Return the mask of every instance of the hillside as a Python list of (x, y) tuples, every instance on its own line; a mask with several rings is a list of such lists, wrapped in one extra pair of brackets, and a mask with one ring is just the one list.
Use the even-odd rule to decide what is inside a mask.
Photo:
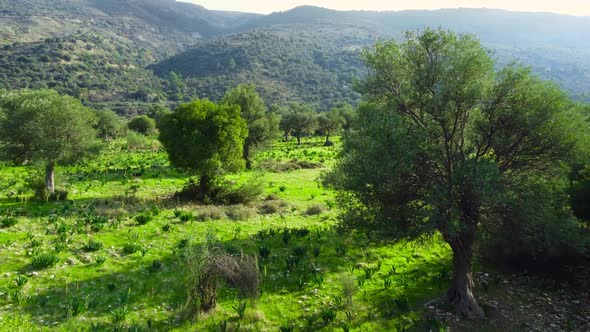
[(363, 66), (359, 58), (361, 49), (373, 43), (379, 38), (378, 34), (370, 30), (349, 26), (317, 25), (310, 26), (298, 25), (284, 25), (225, 37), (201, 44), (195, 48), (151, 67), (159, 75), (163, 77), (172, 71), (180, 73), (186, 78), (190, 93), (213, 99), (220, 99), (226, 90), (240, 83), (253, 82), (257, 84), (264, 99), (269, 103), (283, 103), (291, 101), (306, 102), (320, 108), (328, 108), (342, 102), (352, 103), (359, 98), (352, 88), (353, 79), (363, 75)]
[[(262, 15), (208, 10), (198, 5), (167, 0), (1, 0), (0, 5), (0, 68), (1, 88), (50, 87), (81, 98), (94, 107), (115, 109), (120, 113), (133, 114), (146, 109), (149, 102), (156, 100), (181, 101), (195, 96), (219, 99), (226, 89), (243, 82), (259, 84), (261, 94), (269, 104), (303, 100), (323, 110), (341, 102), (354, 102), (359, 98), (351, 89), (354, 77), (362, 76), (364, 68), (358, 57), (359, 51), (379, 39), (398, 38), (404, 31), (429, 26), (440, 27), (476, 34), (493, 53), (500, 65), (518, 61), (530, 66), (543, 78), (554, 80), (578, 100), (590, 101), (590, 41), (583, 34), (590, 29), (590, 18), (538, 13), (522, 13), (481, 9), (456, 9), (429, 11), (374, 12), (362, 11), (337, 11), (308, 6), (300, 7), (284, 12)], [(181, 83), (182, 93), (169, 81), (171, 71), (185, 78)]]

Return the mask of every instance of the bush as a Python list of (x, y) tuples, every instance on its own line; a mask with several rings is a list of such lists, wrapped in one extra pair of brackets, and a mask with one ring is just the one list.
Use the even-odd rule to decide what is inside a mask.
[(148, 135), (152, 134), (155, 130), (156, 126), (156, 122), (152, 119), (145, 115), (141, 115), (143, 116), (138, 116), (132, 119), (128, 123), (128, 128), (131, 130), (144, 135)]
[(227, 208), (225, 213), (230, 220), (235, 220), (244, 221), (253, 218), (257, 214), (255, 210), (253, 208), (242, 205), (238, 205)]
[(216, 307), (217, 283), (222, 280), (226, 286), (239, 290), (241, 296), (248, 297), (254, 299), (259, 295), (260, 276), (256, 258), (245, 255), (233, 256), (228, 254), (216, 246), (212, 241), (208, 241), (208, 243), (202, 246), (188, 246), (185, 250), (185, 265), (187, 272), (189, 282), (187, 286), (188, 291), (187, 310), (193, 315), (197, 312), (206, 312)]
[(242, 185), (236, 187), (233, 182), (218, 179), (212, 183), (205, 197), (203, 195), (203, 191), (195, 180), (191, 179), (180, 192), (176, 193), (176, 197), (179, 198), (192, 201), (201, 201), (208, 204), (222, 204), (226, 205), (245, 204), (249, 203), (257, 199), (264, 191), (263, 183), (260, 181), (249, 181)]
[(131, 131), (127, 133), (126, 142), (127, 140), (127, 148), (130, 150), (146, 150), (152, 147), (152, 140), (146, 136), (142, 134), (132, 131)]
[(140, 225), (144, 225), (148, 223), (153, 219), (153, 215), (149, 213), (144, 213), (137, 215), (135, 218), (136, 222)]
[(42, 253), (33, 257), (31, 261), (31, 267), (36, 270), (40, 270), (52, 267), (58, 263), (59, 259), (56, 254), (52, 253)]
[(3, 228), (8, 228), (13, 226), (17, 224), (19, 220), (13, 217), (6, 217), (0, 220), (0, 227)]
[(484, 259), (494, 263), (506, 263), (524, 266), (529, 264), (538, 265), (564, 263), (588, 254), (590, 238), (584, 231), (577, 219), (569, 213), (568, 204), (568, 198), (563, 184), (537, 181), (527, 184), (521, 185), (519, 193), (515, 193), (513, 200), (507, 203), (494, 221), (489, 223), (482, 229), (479, 253)]
[(259, 208), (260, 213), (265, 214), (275, 214), (280, 212), (281, 208), (281, 207), (278, 201), (265, 201)]
[(94, 252), (99, 250), (102, 249), (103, 245), (102, 243), (91, 239), (86, 243), (84, 244), (82, 249), (87, 252)]
[(314, 215), (318, 215), (323, 213), (325, 211), (325, 207), (321, 205), (317, 204), (315, 204), (309, 207), (308, 208), (305, 213), (310, 216)]
[(197, 214), (197, 220), (202, 222), (212, 220), (219, 220), (224, 218), (225, 214), (221, 208), (213, 206), (209, 207), (208, 207), (201, 211)]

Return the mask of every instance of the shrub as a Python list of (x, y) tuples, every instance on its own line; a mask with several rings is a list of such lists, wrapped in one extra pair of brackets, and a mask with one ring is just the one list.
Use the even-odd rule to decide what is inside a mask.
[(267, 201), (260, 205), (259, 209), (260, 213), (265, 214), (275, 214), (280, 212), (281, 208), (279, 202), (275, 201)]
[(507, 203), (502, 212), (495, 218), (494, 222), (486, 223), (486, 227), (482, 229), (479, 253), (484, 259), (496, 263), (512, 263), (523, 267), (528, 264), (541, 265), (547, 264), (555, 268), (554, 264), (563, 264), (588, 254), (588, 249), (590, 245), (590, 238), (584, 231), (577, 219), (568, 212), (568, 198), (564, 184), (541, 181), (533, 181), (519, 187), (520, 192), (516, 193), (513, 200)]
[(137, 215), (135, 218), (136, 222), (140, 225), (144, 225), (151, 221), (153, 218), (152, 214), (148, 213), (144, 213)]
[(102, 249), (103, 245), (101, 242), (98, 242), (92, 239), (91, 239), (86, 243), (84, 244), (82, 249), (87, 252), (94, 252), (99, 250)]
[(231, 207), (227, 209), (226, 210), (225, 215), (232, 220), (237, 220), (244, 221), (253, 218), (257, 214), (255, 210), (255, 209), (245, 206), (241, 205), (237, 205)]
[(224, 211), (220, 208), (215, 206), (210, 206), (199, 212), (197, 216), (197, 220), (202, 222), (205, 221), (214, 220), (218, 220), (222, 219), (226, 216), (225, 215)]
[(31, 263), (31, 267), (36, 270), (40, 270), (52, 267), (56, 265), (58, 263), (59, 259), (56, 254), (52, 253), (42, 253), (32, 257)]
[(216, 306), (216, 299), (218, 281), (223, 280), (228, 287), (238, 289), (242, 296), (249, 297), (253, 299), (259, 295), (259, 284), (260, 280), (259, 271), (256, 259), (247, 255), (235, 256), (229, 255), (214, 245), (210, 239), (207, 244), (200, 246), (188, 246), (185, 251), (185, 264), (189, 279), (188, 288), (187, 310), (193, 314), (196, 312), (206, 312), (212, 309)]
[(0, 220), (0, 227), (3, 228), (9, 228), (17, 224), (19, 220), (13, 217), (6, 217)]
[(130, 255), (137, 252), (141, 250), (142, 248), (141, 246), (135, 243), (128, 243), (124, 245), (123, 249), (123, 253), (126, 255)]
[(135, 117), (128, 122), (128, 128), (132, 131), (145, 135), (151, 135), (155, 130), (156, 126), (156, 122), (152, 119), (145, 115)]
[(151, 139), (144, 135), (133, 131), (129, 131), (126, 138), (127, 144), (127, 148), (130, 150), (146, 150), (152, 147), (152, 143)]
[(325, 207), (321, 205), (317, 204), (311, 205), (313, 206), (308, 207), (305, 213), (310, 216), (322, 214), (325, 210)]
[(264, 192), (264, 186), (262, 181), (249, 181), (241, 185), (236, 187), (233, 182), (229, 181), (219, 180), (213, 181), (210, 185), (205, 196), (203, 196), (203, 191), (197, 182), (191, 179), (180, 192), (176, 192), (176, 197), (186, 200), (195, 201), (201, 201), (208, 204), (222, 204), (226, 205), (245, 204), (249, 203), (257, 199)]

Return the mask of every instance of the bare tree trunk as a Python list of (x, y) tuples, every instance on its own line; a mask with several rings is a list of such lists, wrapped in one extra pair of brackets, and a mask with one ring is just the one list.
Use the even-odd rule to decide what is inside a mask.
[(454, 274), (452, 282), (446, 296), (446, 300), (455, 306), (456, 311), (458, 315), (462, 315), (470, 319), (480, 320), (485, 318), (485, 314), (478, 304), (473, 293), (474, 284), (472, 270), (473, 243), (475, 236), (475, 229), (467, 230), (447, 241), (451, 246), (453, 253), (453, 260)]
[(301, 145), (301, 136), (299, 135), (297, 135), (297, 144), (300, 145)]
[(53, 161), (49, 161), (46, 166), (45, 183), (45, 187), (47, 191), (51, 194), (55, 194), (55, 185), (54, 176), (55, 164)]

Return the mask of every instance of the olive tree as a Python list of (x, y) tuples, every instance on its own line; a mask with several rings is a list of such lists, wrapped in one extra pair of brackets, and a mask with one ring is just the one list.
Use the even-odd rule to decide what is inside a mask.
[(301, 146), (301, 140), (304, 135), (312, 135), (318, 124), (317, 119), (316, 112), (308, 106), (303, 104), (291, 104), (287, 110), (282, 116), (280, 124), (281, 129), (285, 134), (286, 139), (289, 133), (297, 139), (297, 144)]
[(56, 164), (68, 164), (77, 162), (97, 149), (97, 133), (94, 127), (97, 121), (95, 113), (91, 110), (83, 106), (81, 102), (73, 97), (63, 96), (52, 90), (29, 91), (25, 90), (8, 94), (0, 98), (0, 146), (2, 158), (21, 164), (29, 164), (41, 161), (45, 166), (45, 188), (50, 195), (55, 193), (54, 173)]
[(342, 155), (331, 177), (342, 191), (340, 201), (345, 211), (342, 220), (343, 226), (359, 229), (385, 240), (413, 239), (439, 233), (452, 249), (454, 274), (448, 292), (439, 301), (453, 304), (459, 314), (476, 319), (485, 317), (473, 294), (472, 262), (474, 244), (481, 224), (495, 222), (512, 196), (520, 194), (518, 189), (531, 178), (550, 178), (568, 175), (562, 164), (571, 154), (577, 143), (571, 104), (565, 94), (553, 85), (533, 77), (528, 69), (512, 66), (496, 72), (492, 60), (474, 36), (456, 34), (447, 31), (427, 29), (421, 33), (408, 33), (402, 42), (379, 42), (373, 49), (363, 52), (363, 58), (368, 67), (368, 77), (358, 86), (366, 101), (360, 108), (355, 130), (345, 136)]
[(331, 135), (337, 133), (345, 125), (346, 121), (344, 117), (340, 113), (338, 109), (334, 109), (326, 113), (321, 113), (318, 117), (318, 127), (322, 134), (326, 137), (325, 146), (330, 146), (334, 144), (330, 140)]
[(248, 134), (246, 121), (241, 117), (239, 107), (225, 104), (216, 104), (210, 101), (197, 99), (193, 102), (182, 104), (173, 112), (165, 115), (161, 120), (159, 138), (166, 150), (173, 166), (184, 169), (199, 177), (199, 187), (202, 195), (208, 195), (212, 187), (214, 179), (220, 175), (229, 172), (236, 172), (244, 169), (243, 148), (244, 142)]
[(248, 129), (248, 136), (244, 142), (243, 153), (243, 157), (246, 162), (246, 167), (251, 169), (251, 160), (256, 150), (268, 146), (277, 135), (279, 128), (279, 122), (280, 118), (275, 114), (267, 112), (267, 109), (263, 101), (259, 96), (254, 85), (242, 84), (227, 92), (222, 100), (222, 103), (239, 106), (242, 118), (247, 121)]

